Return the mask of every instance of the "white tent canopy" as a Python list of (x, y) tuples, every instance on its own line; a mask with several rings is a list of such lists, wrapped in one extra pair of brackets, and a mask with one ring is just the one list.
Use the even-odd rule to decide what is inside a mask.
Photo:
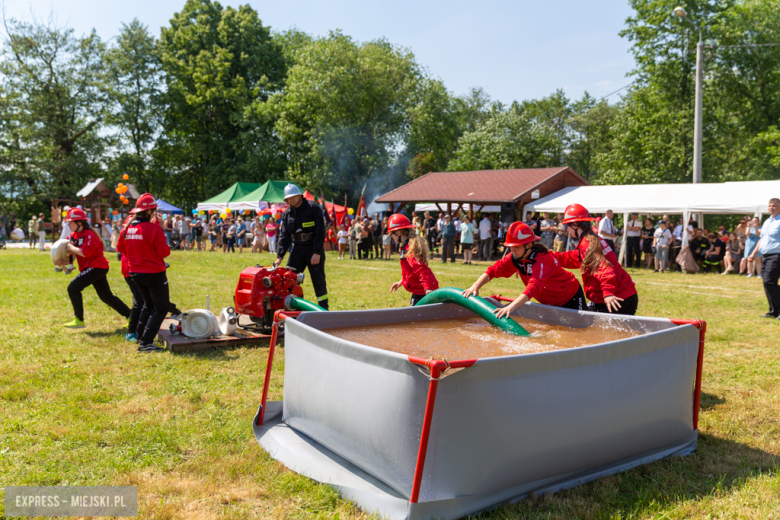
[[(721, 214), (752, 214), (759, 216), (763, 213), (768, 213), (768, 199), (775, 197), (780, 198), (780, 179), (770, 181), (752, 181), (700, 184), (663, 184), (586, 186), (568, 187), (524, 206), (523, 216), (528, 211), (535, 212), (562, 213), (568, 205), (575, 203), (581, 204), (592, 213), (604, 213), (608, 210), (624, 215), (624, 222), (628, 221), (630, 212), (644, 215), (683, 214), (684, 222), (688, 222), (691, 214), (696, 213)], [(687, 245), (689, 238), (686, 225), (683, 235), (683, 245)], [(621, 261), (625, 249), (621, 247)], [(626, 229), (624, 225), (624, 242), (626, 235)]]

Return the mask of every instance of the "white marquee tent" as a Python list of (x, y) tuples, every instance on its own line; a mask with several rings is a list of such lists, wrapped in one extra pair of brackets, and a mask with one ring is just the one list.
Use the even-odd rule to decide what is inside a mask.
[[(528, 211), (535, 212), (562, 213), (569, 204), (576, 203), (581, 204), (592, 213), (603, 213), (609, 210), (623, 215), (625, 222), (629, 220), (629, 214), (634, 212), (644, 215), (683, 214), (684, 221), (688, 222), (691, 214), (753, 214), (760, 217), (761, 213), (768, 213), (768, 199), (775, 197), (780, 198), (780, 180), (697, 184), (663, 184), (586, 186), (568, 187), (524, 206), (523, 216)], [(683, 245), (687, 245), (689, 239), (687, 229), (684, 227)], [(626, 237), (626, 230), (624, 225), (624, 241)]]

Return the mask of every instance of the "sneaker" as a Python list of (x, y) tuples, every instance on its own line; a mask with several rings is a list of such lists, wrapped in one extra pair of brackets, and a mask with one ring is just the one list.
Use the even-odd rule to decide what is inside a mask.
[(63, 325), (64, 327), (69, 328), (84, 328), (86, 323), (82, 320), (77, 319), (79, 318), (74, 318), (73, 321), (67, 323)]
[(747, 273), (746, 278), (752, 278), (753, 276), (753, 274), (748, 274)]
[(135, 342), (138, 338), (136, 333), (127, 333), (125, 337), (126, 340), (129, 341)]
[(153, 343), (148, 343), (150, 344), (142, 344), (137, 348), (138, 352), (157, 352), (164, 351), (165, 349)]

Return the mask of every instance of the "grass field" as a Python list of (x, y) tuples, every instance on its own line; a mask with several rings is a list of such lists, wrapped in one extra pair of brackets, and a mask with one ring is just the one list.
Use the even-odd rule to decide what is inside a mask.
[[(92, 288), (85, 291), (86, 329), (71, 331), (59, 326), (72, 317), (66, 287), (72, 276), (54, 273), (48, 254), (25, 250), (2, 250), (0, 260), (0, 485), (138, 485), (139, 518), (369, 518), (330, 489), (289, 471), (268, 456), (255, 442), (250, 423), (259, 403), (267, 348), (238, 348), (186, 355), (142, 354), (123, 339), (126, 322), (98, 300)], [(780, 518), (780, 322), (756, 318), (767, 310), (760, 281), (736, 276), (663, 274), (631, 270), (640, 293), (640, 315), (705, 319), (708, 324), (698, 453), (688, 457), (657, 462), (560, 493), (535, 497), (484, 515), (479, 518)], [(169, 276), (172, 299), (182, 309), (203, 307), (208, 293), (214, 309), (230, 305), (238, 274), (244, 266), (271, 262), (270, 255), (179, 253), (172, 254)], [(397, 262), (338, 260), (329, 253), (326, 266), (332, 310), (406, 306), (408, 294), (388, 294), (389, 285), (401, 277)], [(484, 266), (443, 265), (436, 260), (431, 264), (442, 286), (466, 287), (484, 270)], [(109, 281), (115, 292), (129, 304), (130, 295), (112, 254)], [(269, 399), (282, 399), (283, 348), (277, 359)], [(492, 281), (487, 290), (516, 296), (522, 283), (515, 279)], [(306, 280), (305, 295), (313, 300), (311, 284)]]

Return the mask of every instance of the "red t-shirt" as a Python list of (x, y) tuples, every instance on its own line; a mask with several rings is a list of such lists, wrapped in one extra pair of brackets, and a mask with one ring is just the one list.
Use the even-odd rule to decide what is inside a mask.
[(505, 256), (487, 269), (486, 274), (492, 279), (498, 277), (507, 279), (518, 272), (526, 287), (525, 295), (545, 305), (560, 306), (570, 301), (577, 293), (580, 287), (579, 283), (573, 274), (562, 268), (550, 253), (541, 253), (533, 252), (527, 260), (515, 259), (511, 253)]
[(74, 255), (77, 259), (80, 272), (88, 268), (109, 269), (109, 264), (103, 253), (104, 250), (102, 241), (95, 232), (88, 228), (81, 231), (70, 234), (69, 239), (70, 243), (81, 249), (83, 256), (78, 255)]
[(129, 273), (158, 273), (166, 270), (164, 258), (170, 255), (170, 249), (162, 229), (156, 224), (146, 221), (133, 221), (120, 235), (117, 250), (127, 257)]
[(401, 257), (400, 261), (402, 272), (402, 283), (405, 289), (411, 293), (417, 295), (424, 295), (426, 292), (435, 290), (439, 288), (438, 282), (430, 267), (420, 262), (412, 256), (407, 254), (408, 250), (408, 242), (401, 245)]
[[(594, 275), (582, 271), (582, 277), (585, 295), (591, 301), (599, 304), (604, 302), (604, 296), (615, 296), (624, 299), (638, 293), (630, 276), (621, 266), (614, 252), (604, 239), (600, 239), (603, 252), (607, 262), (602, 262)], [(590, 243), (587, 235), (583, 235), (579, 241), (577, 249), (566, 252), (552, 253), (562, 266), (571, 269), (580, 268)]]

